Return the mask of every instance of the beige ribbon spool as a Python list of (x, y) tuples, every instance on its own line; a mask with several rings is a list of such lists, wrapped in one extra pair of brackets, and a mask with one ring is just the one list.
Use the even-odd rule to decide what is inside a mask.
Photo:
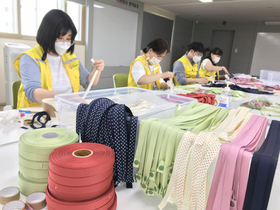
[(26, 199), (26, 203), (31, 207), (32, 207), (33, 210), (40, 210), (44, 209), (44, 206), (45, 208), (47, 204), (46, 203), (46, 197), (45, 193), (39, 192), (35, 192), (37, 193), (30, 194)]
[(12, 201), (19, 200), (20, 198), (20, 192), (19, 188), (15, 187), (11, 186), (13, 187), (8, 187), (1, 190), (0, 193), (0, 203), (4, 205), (5, 204), (6, 204)]
[(58, 119), (58, 104), (56, 99), (54, 98), (46, 98), (42, 100), (43, 111), (46, 111), (50, 116), (51, 117), (57, 117)]
[(12, 201), (3, 206), (2, 210), (25, 210), (25, 203), (21, 202), (23, 201), (18, 201), (18, 200), (16, 201)]

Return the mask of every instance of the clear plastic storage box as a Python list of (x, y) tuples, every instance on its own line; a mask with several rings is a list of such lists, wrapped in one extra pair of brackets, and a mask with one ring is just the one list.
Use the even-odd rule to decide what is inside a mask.
[(110, 99), (119, 104), (124, 104), (129, 107), (134, 115), (139, 117), (139, 120), (150, 118), (150, 117), (164, 119), (170, 118), (173, 116), (177, 109), (176, 105), (179, 104), (184, 109), (192, 102), (197, 100), (195, 99), (179, 96), (170, 93), (166, 91), (153, 91), (139, 88), (131, 87), (125, 87), (123, 88), (117, 88), (97, 90), (89, 91), (85, 99), (82, 99), (86, 92), (81, 92), (66, 94), (60, 94), (55, 96), (58, 102), (59, 113), (59, 117), (60, 125), (69, 129), (75, 130), (76, 122), (76, 112), (79, 104), (85, 102), (90, 103), (92, 100), (104, 97)]
[(270, 70), (261, 70), (260, 73), (260, 80), (263, 81), (264, 84), (269, 85), (279, 85), (280, 83), (280, 71)]

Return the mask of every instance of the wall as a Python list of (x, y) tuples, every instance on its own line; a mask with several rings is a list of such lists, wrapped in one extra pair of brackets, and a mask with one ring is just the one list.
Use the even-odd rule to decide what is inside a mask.
[[(224, 25), (220, 22), (200, 22), (195, 24), (194, 31), (194, 41), (201, 41), (205, 47), (209, 47), (212, 48), (211, 44), (212, 36), (212, 30), (234, 30), (235, 32), (232, 51), (231, 55), (230, 64), (228, 68), (231, 73), (235, 73), (240, 72), (248, 74), (250, 73), (251, 66), (256, 39), (257, 32), (279, 32), (280, 26), (266, 26), (261, 22), (231, 22)], [(235, 51), (237, 48), (237, 52)]]
[[(37, 44), (37, 42), (32, 40), (26, 40), (10, 39), (0, 38), (0, 103), (1, 105), (5, 105), (6, 103), (5, 84), (5, 79), (4, 62), (4, 58), (3, 53), (4, 47), (6, 42), (16, 43), (20, 43), (28, 45), (32, 47), (36, 46)], [(83, 45), (75, 45), (75, 53), (81, 61), (83, 64), (85, 61), (85, 46)]]
[[(163, 17), (146, 12), (144, 12), (143, 19), (142, 39), (141, 44), (141, 49), (145, 48), (149, 42), (156, 38), (156, 37), (160, 37), (167, 41), (170, 47), (171, 46), (173, 27), (174, 21)], [(163, 72), (168, 71), (170, 71), (171, 61), (171, 53), (167, 53), (163, 60), (162, 60), (160, 64)]]
[(192, 31), (193, 24), (192, 22), (182, 18), (176, 16), (174, 24), (172, 48), (171, 52), (172, 56), (171, 68), (172, 70), (173, 63), (182, 56), (184, 55), (187, 50), (187, 46), (190, 44), (192, 35)]

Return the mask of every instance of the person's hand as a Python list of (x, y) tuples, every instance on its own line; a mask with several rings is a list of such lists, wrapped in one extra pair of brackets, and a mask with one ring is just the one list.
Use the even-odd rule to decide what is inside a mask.
[(223, 65), (222, 68), (222, 69), (229, 77), (230, 75), (230, 74), (227, 69), (227, 67), (226, 69)]
[(93, 66), (95, 66), (96, 70), (101, 72), (102, 70), (103, 72), (104, 66), (104, 61), (102, 60), (96, 60), (93, 62)]
[(199, 77), (201, 78), (197, 78), (197, 83), (202, 84), (207, 84), (208, 83), (208, 79), (205, 77)]
[(174, 74), (172, 72), (168, 71), (163, 73), (162, 72), (161, 78), (168, 80), (173, 78), (174, 76)]

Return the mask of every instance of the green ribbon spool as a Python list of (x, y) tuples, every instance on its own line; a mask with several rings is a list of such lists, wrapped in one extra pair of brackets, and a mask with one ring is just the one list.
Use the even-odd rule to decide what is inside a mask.
[(39, 183), (32, 181), (31, 181), (27, 179), (19, 172), (18, 175), (18, 183), (21, 193), (27, 196), (33, 193), (38, 192), (45, 192), (48, 183), (47, 182), (43, 183)]
[(18, 183), (20, 190), (24, 195), (28, 195), (35, 192), (45, 192), (47, 184), (49, 159), (49, 156), (53, 150), (57, 148), (65, 145), (74, 143), (78, 142), (78, 135), (74, 131), (63, 128), (44, 128), (40, 129), (37, 129), (24, 133), (20, 138), (18, 154), (19, 154), (19, 166)]

